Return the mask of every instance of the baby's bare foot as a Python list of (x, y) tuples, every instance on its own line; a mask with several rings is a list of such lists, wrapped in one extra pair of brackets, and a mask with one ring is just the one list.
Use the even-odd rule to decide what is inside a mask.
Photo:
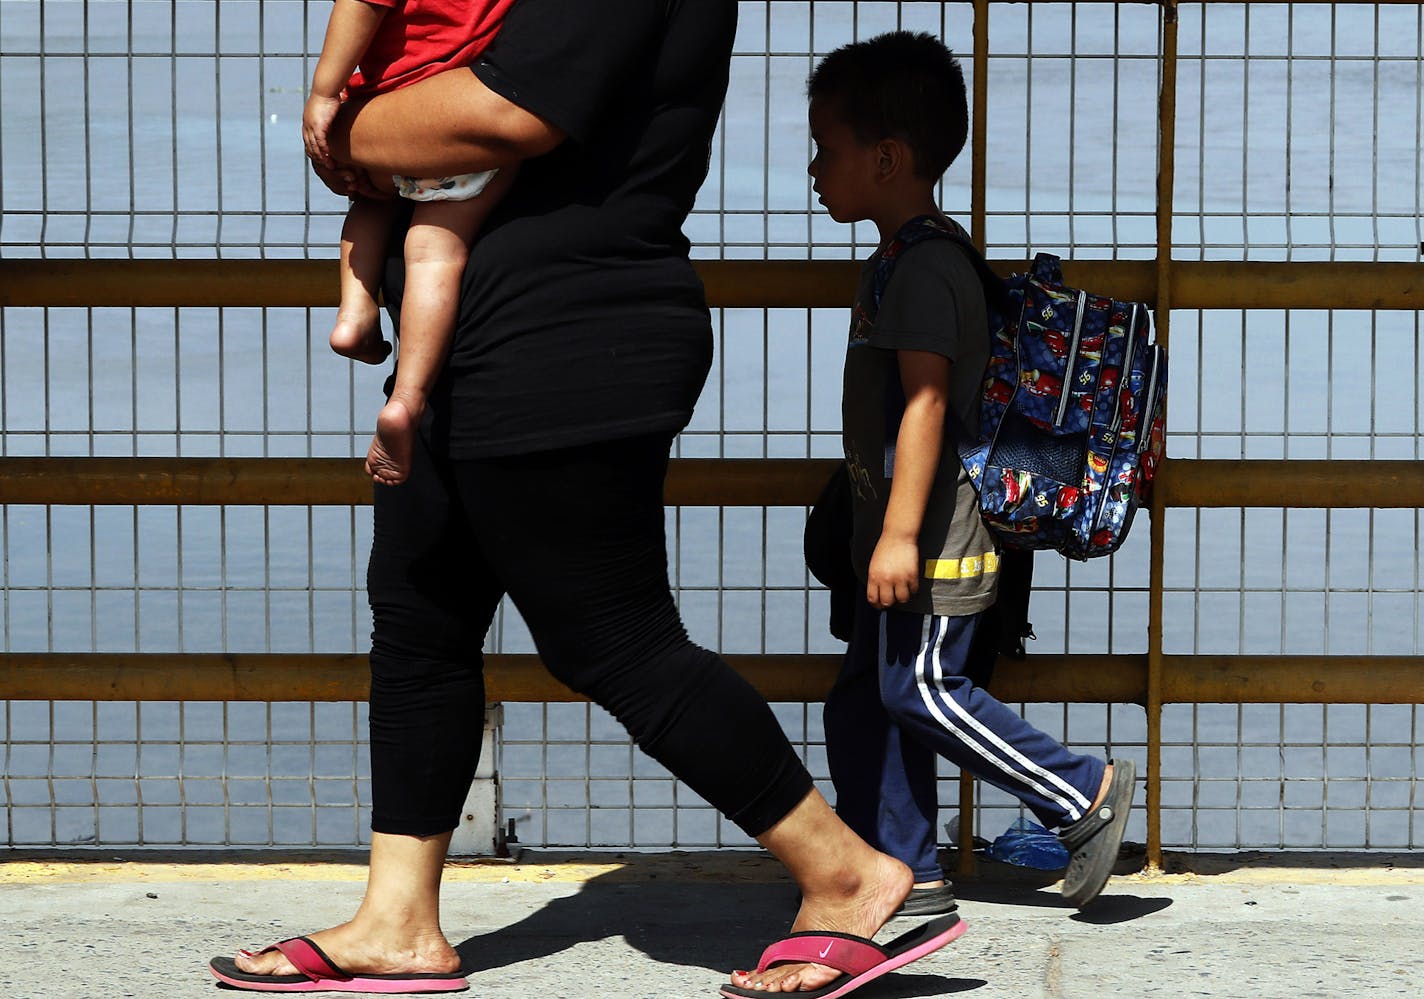
[(369, 449), (364, 468), (377, 484), (396, 486), (409, 476), (415, 436), (424, 407), (422, 402), (412, 400), (393, 394), (378, 416), (376, 432)]
[(391, 343), (383, 338), (378, 309), (340, 308), (329, 341), (331, 348), (340, 355), (369, 364), (380, 364), (392, 351)]

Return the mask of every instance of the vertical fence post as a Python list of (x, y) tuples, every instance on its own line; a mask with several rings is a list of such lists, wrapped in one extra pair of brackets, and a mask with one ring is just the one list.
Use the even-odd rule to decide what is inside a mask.
[(502, 720), (502, 704), (496, 703), (487, 706), (484, 717), (479, 764), (462, 809), (459, 823), (452, 836), (449, 853), (454, 856), (508, 856), (508, 847), (503, 825), (501, 799), (497, 769), (497, 742)]
[(974, 0), (973, 31), (973, 81), (971, 127), (971, 221), (970, 232), (973, 243), (983, 252), (987, 246), (986, 218), (987, 104), (989, 31), (989, 0)]
[[(987, 249), (986, 214), (986, 170), (988, 46), (989, 0), (974, 0), (973, 39), (973, 82), (971, 128), (971, 239), (981, 252)], [(977, 867), (974, 851), (974, 778), (962, 770), (959, 779), (959, 817), (957, 873), (962, 876), (972, 875)]]
[[(1146, 792), (1147, 822), (1146, 868), (1159, 871), (1162, 866), (1161, 821), (1162, 778), (1161, 767), (1163, 660), (1163, 613), (1165, 509), (1161, 490), (1155, 490), (1151, 499), (1149, 593)], [(1162, 13), (1162, 53), (1159, 104), (1159, 136), (1156, 219), (1156, 338), (1166, 348), (1169, 336), (1171, 300), (1174, 161), (1178, 40), (1177, 0), (1160, 0)]]

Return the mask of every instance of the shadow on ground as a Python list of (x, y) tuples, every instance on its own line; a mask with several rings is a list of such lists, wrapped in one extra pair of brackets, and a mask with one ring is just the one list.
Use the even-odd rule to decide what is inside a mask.
[[(955, 874), (959, 867), (957, 851), (947, 850), (941, 856), (941, 865), (954, 879), (955, 893), (966, 913), (972, 913), (972, 904), (976, 902), (1062, 910), (1076, 920), (1091, 924), (1106, 925), (1130, 921), (1165, 909), (1173, 903), (1168, 897), (1142, 897), (1124, 892), (1121, 887), (1110, 883), (1105, 892), (1080, 913), (1062, 897), (1056, 886), (1062, 878), (1063, 870), (1039, 870), (1000, 862), (981, 852), (976, 852), (973, 875)], [(1143, 869), (1146, 851), (1140, 844), (1124, 843), (1122, 853), (1114, 867), (1114, 875), (1136, 874)]]
[[(552, 959), (578, 944), (617, 936), (653, 961), (726, 975), (730, 969), (753, 967), (763, 948), (786, 933), (796, 912), (796, 892), (790, 880), (764, 879), (738, 883), (717, 883), (688, 872), (685, 880), (674, 870), (651, 876), (637, 864), (591, 877), (576, 893), (550, 900), (518, 921), (469, 938), (457, 945), (467, 973), (475, 974), (532, 961)], [(1040, 890), (1058, 880), (1055, 872), (1031, 871), (991, 862), (982, 875), (956, 884), (956, 892), (970, 921), (976, 901), (1060, 908), (1080, 922), (1108, 925), (1140, 918), (1172, 905), (1168, 897), (1142, 897), (1110, 890), (1085, 911), (1078, 913), (1055, 892)], [(888, 999), (952, 994), (971, 991), (987, 983), (980, 979), (908, 973), (888, 976), (876, 995)], [(880, 937), (882, 941), (915, 924), (908, 920), (891, 925)]]
[(1167, 853), (1163, 859), (1164, 872), (1169, 874), (1186, 873), (1205, 875), (1218, 875), (1245, 872), (1291, 870), (1322, 871), (1357, 871), (1363, 868), (1381, 870), (1424, 870), (1424, 853), (1359, 853), (1322, 851), (1314, 852), (1286, 851), (1271, 852), (1257, 851), (1241, 851), (1226, 853)]
[[(651, 959), (662, 964), (704, 969), (716, 976), (726, 976), (731, 969), (754, 966), (762, 949), (786, 933), (795, 914), (793, 890), (791, 884), (720, 884), (701, 881), (694, 884), (655, 884), (632, 882), (621, 870), (590, 879), (577, 893), (550, 901), (521, 920), (465, 940), (457, 945), (466, 973), (475, 974), (525, 962), (552, 959), (579, 943), (617, 936)], [(908, 972), (886, 976), (876, 991), (877, 999), (913, 999), (972, 991), (988, 983), (981, 979)], [(883, 940), (903, 927), (893, 925)], [(903, 929), (913, 928), (914, 922), (906, 920)]]

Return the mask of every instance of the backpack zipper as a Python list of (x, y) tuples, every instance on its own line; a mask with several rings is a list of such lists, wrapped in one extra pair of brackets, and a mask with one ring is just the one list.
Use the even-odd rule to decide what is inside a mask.
[[(1109, 477), (1119, 446), (1118, 432), (1120, 428), (1122, 412), (1120, 397), (1121, 391), (1130, 390), (1131, 367), (1136, 337), (1136, 323), (1139, 307), (1137, 303), (1133, 303), (1126, 331), (1127, 336), (1122, 367), (1119, 379), (1117, 396), (1114, 401), (1114, 411), (1110, 431), (1111, 444), (1107, 462), (1107, 473)], [(1098, 532), (1108, 499), (1109, 481), (1105, 478), (1089, 533), (1088, 546), (1091, 547), (1091, 538)]]
[(1137, 451), (1139, 455), (1146, 450), (1150, 442), (1150, 435), (1157, 399), (1160, 347), (1154, 343), (1152, 347), (1153, 352), (1149, 377), (1149, 388), (1142, 415), (1139, 424), (1139, 439), (1137, 443)]
[[(1107, 458), (1107, 464), (1101, 489), (1096, 492), (1097, 504), (1086, 542), (1086, 549), (1091, 547), (1093, 536), (1097, 534), (1109, 498), (1110, 486), (1110, 477), (1119, 446), (1118, 438), (1114, 436), (1111, 443)], [(1083, 492), (1085, 499), (1094, 495), (1091, 490), (1084, 488)]]
[[(1139, 440), (1136, 444), (1135, 451), (1139, 456), (1145, 451), (1150, 441), (1151, 416), (1157, 395), (1157, 379), (1161, 349), (1159, 345), (1151, 344), (1153, 354), (1149, 370), (1149, 388), (1144, 407), (1139, 419)], [(1107, 465), (1107, 471), (1089, 534), (1089, 546), (1091, 546), (1091, 538), (1097, 534), (1109, 496), (1111, 475), (1119, 444), (1119, 438), (1114, 434)]]
[(1070, 385), (1079, 348), (1083, 321), (1086, 308), (1086, 291), (1079, 291), (1072, 338), (1065, 366), (1065, 373), (1059, 407), (1054, 420), (1054, 428), (1061, 427), (1070, 401), (1071, 394)]
[(1136, 336), (1136, 321), (1138, 313), (1138, 305), (1134, 302), (1126, 333), (1127, 337), (1123, 362), (1119, 376), (1116, 397), (1113, 404), (1113, 418), (1110, 427), (1110, 431), (1115, 438), (1121, 424), (1121, 393), (1125, 390), (1130, 390), (1131, 364), (1133, 356)]

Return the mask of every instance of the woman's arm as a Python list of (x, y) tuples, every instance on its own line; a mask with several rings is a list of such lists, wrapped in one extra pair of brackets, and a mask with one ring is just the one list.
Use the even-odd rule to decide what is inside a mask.
[(488, 170), (546, 154), (566, 140), (589, 141), (614, 106), (657, 57), (665, 27), (664, 5), (643, 0), (517, 0), (509, 9), (492, 44), (469, 69), (451, 69), (394, 92), (343, 107), (332, 130), (331, 151), (348, 176), (391, 174), (428, 177)]
[(329, 136), (331, 153), (337, 161), (371, 173), (431, 177), (475, 172), (507, 166), (553, 150), (566, 136), (558, 127), (489, 89), (469, 68), (456, 68), (364, 102), (348, 101), (333, 124)]

